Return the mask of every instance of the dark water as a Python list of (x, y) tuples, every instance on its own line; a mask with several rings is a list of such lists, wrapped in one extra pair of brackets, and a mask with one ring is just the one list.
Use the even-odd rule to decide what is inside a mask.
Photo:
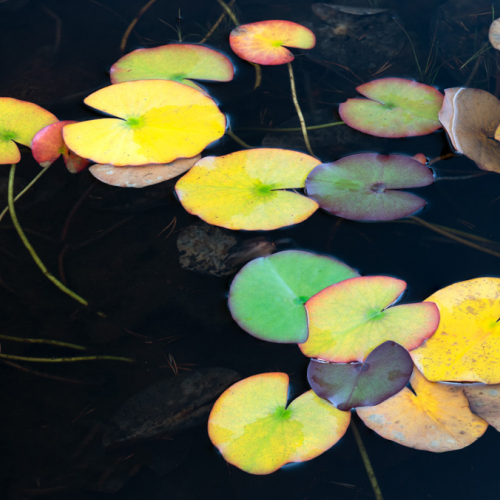
[[(61, 267), (70, 286), (109, 316), (103, 320), (60, 293), (38, 271), (6, 218), (0, 225), (0, 334), (53, 339), (87, 345), (90, 353), (134, 357), (135, 365), (107, 362), (44, 365), (18, 362), (24, 367), (67, 380), (53, 380), (0, 363), (1, 388), (0, 441), (0, 498), (47, 498), (51, 500), (140, 499), (347, 499), (374, 497), (351, 431), (329, 451), (309, 463), (287, 467), (269, 476), (253, 476), (227, 465), (210, 443), (204, 425), (153, 443), (126, 448), (108, 456), (99, 446), (100, 427), (127, 398), (157, 381), (174, 376), (166, 361), (170, 354), (181, 369), (218, 366), (236, 370), (244, 377), (273, 370), (289, 373), (294, 395), (307, 389), (305, 375), (308, 361), (295, 346), (261, 342), (240, 330), (228, 314), (226, 299), (231, 278), (197, 274), (180, 267), (176, 241), (179, 231), (198, 220), (185, 212), (172, 194), (173, 182), (144, 190), (122, 190), (98, 184), (84, 197), (93, 180), (88, 172), (70, 176), (59, 162), (17, 206), (20, 220), (45, 263), (56, 275)], [(83, 97), (109, 83), (107, 69), (120, 57), (119, 42), (144, 0), (33, 0), (24, 6), (11, 0), (0, 5), (0, 95), (37, 102), (63, 119), (84, 119), (96, 116), (82, 105)], [(365, 224), (338, 220), (320, 211), (302, 224), (265, 234), (270, 240), (288, 239), (287, 247), (334, 255), (364, 274), (397, 276), (409, 283), (405, 301), (420, 301), (447, 284), (481, 276), (499, 276), (497, 258), (459, 244), (408, 222)], [(441, 454), (412, 450), (383, 439), (358, 423), (385, 499), (480, 499), (500, 497), (498, 434), (491, 427), (480, 440), (463, 450)], [(435, 66), (422, 79), (443, 89), (466, 84), (495, 92), (499, 78), (493, 48), (461, 72), (457, 70), (485, 43), (481, 19), (491, 20), (490, 2), (384, 1), (379, 5), (393, 10), (413, 41), (422, 70), (430, 53)], [(286, 67), (263, 68), (263, 85), (253, 93), (253, 68), (232, 56), (237, 72), (233, 83), (206, 85), (241, 137), (250, 144), (260, 146), (265, 133), (237, 131), (238, 127), (275, 126), (295, 117)], [(442, 181), (418, 191), (429, 201), (420, 218), (500, 242), (498, 219), (500, 175), (490, 174), (465, 181)], [(198, 42), (222, 12), (219, 3), (206, 0), (158, 0), (142, 17), (129, 39), (127, 50), (179, 41), (178, 29), (185, 42)], [(332, 115), (338, 104), (353, 96), (360, 81), (347, 70), (327, 63), (318, 64), (299, 53), (294, 64), (301, 104), (309, 124), (320, 110)], [(348, 136), (329, 128), (331, 135), (318, 137), (315, 147), (322, 161), (332, 161), (349, 153), (364, 151), (423, 153), (431, 159), (450, 151), (443, 130), (421, 138), (386, 140)], [(303, 22), (312, 20), (309, 1), (236, 0), (236, 10), (241, 22), (280, 18)], [(398, 76), (422, 81), (408, 41), (396, 61), (377, 77)], [(2, 341), (2, 352), (24, 356), (61, 357), (69, 352), (55, 347), (26, 345)], [(477, 172), (475, 165), (464, 157), (434, 164), (437, 175), (453, 176)], [(384, 58), (376, 44), (356, 61), (363, 80), (369, 80), (374, 57)], [(17, 172), (25, 184), (40, 170), (26, 151)], [(209, 43), (230, 55), (226, 37), (233, 26), (226, 20)], [(225, 154), (241, 148), (225, 136), (208, 154)], [(72, 219), (64, 242), (60, 236), (78, 199), (83, 199)], [(237, 234), (240, 242), (263, 234), (241, 232)], [(175, 217), (175, 232), (159, 234)], [(2, 188), (9, 170), (6, 165), (0, 172)], [(368, 2), (343, 2), (349, 5), (368, 6)], [(298, 135), (295, 148), (305, 150)], [(462, 18), (452, 18), (462, 8)], [(460, 19), (468, 29), (460, 31)]]

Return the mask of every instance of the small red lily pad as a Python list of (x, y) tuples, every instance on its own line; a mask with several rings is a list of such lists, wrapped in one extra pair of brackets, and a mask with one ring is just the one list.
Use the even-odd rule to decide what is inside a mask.
[(377, 137), (396, 138), (425, 135), (433, 132), (442, 126), (437, 117), (443, 103), (443, 94), (433, 87), (410, 80), (399, 78), (387, 78), (375, 80), (358, 86), (356, 90), (368, 99), (353, 98), (340, 105), (339, 112), (343, 121), (352, 128)]
[(230, 34), (230, 44), (233, 51), (241, 58), (253, 63), (265, 65), (279, 65), (294, 61), (294, 56), (286, 47), (309, 49), (314, 47), (316, 42), (314, 33), (307, 28), (294, 22), (279, 20), (269, 20), (237, 26)]

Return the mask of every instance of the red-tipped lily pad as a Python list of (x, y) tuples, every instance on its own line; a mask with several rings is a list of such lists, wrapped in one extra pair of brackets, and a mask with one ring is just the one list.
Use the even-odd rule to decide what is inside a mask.
[(37, 105), (32, 103), (12, 98), (0, 97), (0, 164), (9, 164), (18, 163), (21, 158), (20, 152), (16, 142), (30, 148), (34, 136), (40, 130), (46, 126), (59, 121), (53, 114)]
[(335, 162), (318, 165), (309, 175), (306, 181), (307, 195), (319, 203), (320, 207), (334, 215), (353, 220), (392, 220), (407, 216), (423, 207), (427, 201), (410, 193), (399, 191), (399, 189), (425, 186), (434, 183), (432, 171), (415, 159), (401, 155), (382, 155), (375, 153), (364, 153), (345, 157)]
[(153, 48), (138, 49), (126, 55), (117, 61), (111, 68), (111, 80), (113, 84), (129, 81), (141, 80), (160, 79), (176, 81), (199, 90), (203, 90), (191, 80), (204, 80), (226, 82), (232, 80), (234, 75), (234, 69), (229, 59), (222, 53), (201, 45), (183, 44), (171, 44)]
[(117, 118), (105, 118), (67, 125), (63, 128), (64, 140), (68, 147), (77, 154), (100, 164), (111, 164), (117, 166), (134, 166), (155, 163), (169, 163), (178, 158), (189, 158), (197, 155), (209, 144), (224, 135), (226, 122), (225, 117), (212, 99), (203, 93), (186, 85), (166, 80), (141, 80), (121, 83), (101, 89), (87, 97), (84, 102), (94, 108)]
[(57, 160), (62, 155), (67, 169), (72, 173), (77, 173), (85, 169), (89, 162), (88, 160), (77, 155), (68, 149), (63, 139), (62, 132), (63, 127), (68, 124), (77, 123), (76, 121), (66, 120), (68, 121), (62, 121), (49, 125), (38, 132), (34, 137), (32, 143), (32, 153), (35, 160), (44, 168), (49, 166)]
[(405, 387), (410, 379), (413, 369), (413, 363), (410, 355), (405, 349), (395, 342), (387, 341), (375, 348), (363, 362), (347, 363), (332, 363), (311, 359), (308, 369), (308, 380), (311, 387), (317, 395), (329, 401), (340, 410), (346, 411), (356, 407), (374, 406), (393, 396)]
[(240, 151), (224, 156), (203, 158), (184, 176), (176, 184), (176, 193), (185, 209), (210, 224), (225, 227), (229, 229), (262, 230), (270, 230), (301, 222), (317, 210), (318, 204), (309, 198), (287, 189), (303, 188), (308, 174), (319, 163), (317, 159), (305, 154), (289, 150), (264, 148)]
[(431, 302), (400, 305), (391, 307), (400, 297), (406, 288), (406, 283), (401, 280), (384, 276), (354, 277), (333, 285), (318, 293), (306, 302), (309, 324), (309, 336), (307, 342), (298, 345), (306, 356), (338, 363), (346, 363), (354, 361), (364, 361), (367, 355), (383, 342), (391, 340), (400, 344), (408, 350), (414, 349), (434, 333), (439, 323), (439, 312), (437, 306)]
[(314, 33), (309, 29), (294, 22), (279, 20), (268, 20), (239, 26), (230, 33), (230, 44), (233, 51), (241, 58), (253, 63), (265, 65), (279, 65), (293, 61), (294, 55), (284, 47), (307, 49), (314, 48), (316, 41)]
[(441, 127), (438, 117), (443, 101), (443, 95), (433, 87), (409, 80), (398, 78), (386, 78), (377, 80), (358, 86), (357, 91), (369, 99), (349, 99), (339, 107), (339, 112), (343, 121), (351, 127), (362, 132), (379, 137), (396, 138), (425, 135), (433, 132)]
[(287, 406), (289, 378), (285, 373), (268, 373), (253, 376), (236, 383), (224, 392), (216, 402), (209, 417), (208, 430), (211, 441), (219, 449), (226, 461), (249, 473), (262, 475), (272, 473), (289, 462), (303, 462), (315, 458), (333, 446), (345, 433), (350, 421), (350, 413), (337, 410), (334, 406), (319, 397), (311, 390), (301, 395)]
[(256, 337), (270, 342), (289, 343), (306, 342), (308, 334), (307, 317), (304, 304), (309, 298), (330, 285), (358, 275), (356, 271), (336, 259), (301, 251), (289, 250), (253, 260), (242, 268), (232, 282), (229, 297), (229, 307), (232, 315), (241, 328)]

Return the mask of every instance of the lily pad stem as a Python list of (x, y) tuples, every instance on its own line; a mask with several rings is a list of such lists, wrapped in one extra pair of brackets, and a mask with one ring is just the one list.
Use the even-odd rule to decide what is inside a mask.
[[(287, 132), (302, 131), (302, 127), (283, 128), (267, 127), (238, 127), (238, 130), (255, 131), (281, 132)], [(346, 124), (342, 121), (334, 122), (306, 127), (307, 130), (316, 130)]]
[(104, 356), (92, 356), (72, 357), (52, 358), (48, 358), (28, 357), (12, 355), (0, 353), (0, 358), (13, 360), (33, 362), (51, 363), (74, 362), (84, 361), (101, 360), (109, 360), (122, 361), (132, 363), (136, 362), (130, 358), (102, 355)]
[(12, 222), (19, 236), (35, 262), (40, 269), (47, 278), (62, 291), (83, 305), (88, 306), (88, 302), (83, 298), (68, 288), (50, 273), (37, 254), (27, 238), (18, 220), (15, 210), (13, 193), (16, 164), (12, 164), (9, 175), (8, 188), (8, 205)]
[(71, 348), (72, 349), (86, 351), (87, 347), (69, 343), (54, 340), (46, 339), (40, 339), (24, 338), (6, 335), (0, 334), (0, 339), (10, 341), (22, 343), (29, 343), (44, 344), (53, 345), (61, 347)]
[(230, 137), (241, 146), (247, 149), (252, 149), (252, 146), (251, 146), (246, 143), (233, 133), (231, 129), (229, 127), (226, 132), (226, 134)]
[(374, 492), (376, 500), (383, 500), (382, 492), (379, 486), (372, 466), (368, 455), (365, 448), (357, 427), (353, 419), (351, 418), (350, 425), (354, 435), (357, 444), (368, 476)]
[(293, 71), (292, 67), (290, 62), (287, 63), (290, 77), (290, 81), (293, 101), (298, 115), (304, 139), (307, 149), (312, 156), (315, 156), (310, 144), (307, 129), (303, 115), (297, 98), (295, 82)]

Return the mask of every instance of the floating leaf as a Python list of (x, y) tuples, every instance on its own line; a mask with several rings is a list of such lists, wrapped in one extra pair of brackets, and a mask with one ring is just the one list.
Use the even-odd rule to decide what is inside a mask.
[(253, 63), (265, 65), (279, 65), (294, 61), (294, 56), (286, 47), (309, 49), (314, 47), (316, 40), (313, 32), (305, 27), (290, 21), (274, 20), (267, 20), (238, 26), (230, 33), (230, 44), (233, 51), (241, 58)]
[(463, 448), (471, 444), (484, 434), (488, 425), (485, 421), (471, 412), (463, 388), (458, 385), (441, 384), (429, 382), (416, 368), (410, 381), (414, 393), (407, 388), (377, 406), (357, 409), (356, 411), (365, 424), (383, 437), (408, 447), (435, 452), (451, 451)]
[(176, 192), (183, 206), (188, 212), (198, 216), (207, 223), (232, 229), (261, 230), (270, 230), (300, 222), (306, 219), (319, 208), (316, 202), (295, 192), (286, 191), (286, 189), (303, 188), (308, 174), (320, 161), (303, 153), (280, 149), (263, 149), (239, 151), (225, 156), (203, 158), (184, 176), (177, 183)]
[(334, 215), (353, 220), (394, 220), (411, 214), (423, 207), (427, 201), (410, 193), (398, 191), (396, 189), (426, 186), (434, 182), (432, 171), (416, 160), (402, 155), (382, 155), (375, 153), (352, 154), (335, 162), (322, 164), (314, 168), (306, 180), (306, 194), (319, 203), (320, 207)]
[(212, 99), (201, 92), (180, 83), (166, 80), (141, 80), (112, 85), (97, 91), (85, 99), (86, 104), (108, 114), (120, 118), (105, 118), (67, 125), (63, 130), (64, 139), (69, 148), (82, 157), (92, 159), (95, 163), (123, 166), (143, 165), (153, 163), (168, 163), (178, 158), (189, 158), (198, 154), (209, 144), (222, 136), (225, 129), (225, 118)]
[(32, 143), (32, 153), (34, 158), (41, 166), (45, 168), (49, 166), (53, 163), (62, 155), (67, 169), (72, 173), (77, 173), (85, 169), (90, 162), (86, 159), (82, 158), (69, 150), (63, 140), (62, 131), (63, 127), (69, 124), (78, 123), (75, 121), (68, 120), (66, 121), (60, 121), (47, 126), (40, 130), (34, 137)]
[(349, 99), (339, 107), (339, 112), (343, 121), (353, 128), (362, 132), (379, 137), (394, 138), (425, 135), (433, 132), (442, 126), (437, 117), (443, 102), (443, 95), (433, 87), (409, 80), (398, 78), (385, 78), (366, 83), (357, 87), (357, 91), (369, 99)]
[(347, 363), (330, 363), (312, 359), (309, 364), (308, 371), (308, 380), (311, 387), (316, 394), (322, 398), (329, 400), (338, 410), (346, 411), (356, 407), (377, 405), (402, 390), (410, 379), (413, 369), (413, 363), (411, 357), (405, 349), (395, 342), (387, 341), (375, 348), (363, 362)]
[(21, 154), (15, 142), (31, 148), (31, 143), (36, 133), (47, 125), (57, 122), (57, 118), (51, 113), (37, 105), (32, 103), (12, 98), (0, 97), (0, 164), (9, 164), (18, 163), (21, 158)]
[(301, 251), (290, 250), (277, 253), (273, 255), (256, 259), (245, 265), (238, 273), (232, 282), (229, 297), (229, 307), (233, 317), (240, 327), (255, 337), (271, 342), (292, 343), (304, 342), (308, 337), (307, 317), (304, 303), (312, 296), (332, 284), (359, 275), (356, 271), (336, 259)]
[(500, 383), (500, 304), (500, 278), (479, 278), (453, 284), (436, 292), (426, 300), (437, 304), (441, 317), (438, 329), (435, 334), (411, 354), (414, 362), (428, 380), (435, 381), (480, 382), (491, 384)]
[(181, 158), (167, 164), (152, 164), (137, 166), (116, 167), (109, 164), (105, 165), (97, 164), (89, 168), (90, 173), (102, 182), (113, 186), (120, 187), (141, 188), (157, 184), (178, 176), (191, 168), (202, 156), (198, 155), (192, 158)]
[(305, 302), (309, 321), (309, 337), (307, 342), (298, 345), (306, 356), (318, 358), (332, 362), (344, 363), (365, 360), (367, 355), (383, 342), (391, 340), (400, 344), (408, 350), (414, 349), (435, 332), (439, 322), (439, 313), (436, 305), (429, 302), (425, 303), (408, 304), (390, 307), (404, 292), (406, 285), (405, 281), (385, 276), (354, 277), (328, 287)]
[(486, 421), (498, 431), (500, 431), (500, 384), (493, 385), (479, 384), (464, 384), (463, 387), (465, 394), (469, 402), (469, 405), (472, 412)]
[(234, 69), (229, 59), (220, 52), (201, 45), (183, 44), (171, 44), (157, 47), (138, 49), (122, 57), (110, 68), (111, 80), (113, 84), (129, 81), (141, 80), (160, 79), (176, 81), (204, 91), (190, 79), (201, 80), (219, 81), (226, 82), (232, 80), (234, 75)]
[(301, 395), (287, 407), (288, 377), (285, 373), (267, 373), (250, 377), (235, 384), (224, 392), (215, 403), (209, 418), (208, 429), (211, 441), (219, 449), (226, 461), (251, 474), (268, 474), (274, 472), (287, 463), (307, 461), (317, 457), (336, 443), (345, 433), (350, 421), (350, 413), (339, 411), (329, 403), (315, 395), (312, 390)]
[(446, 131), (454, 149), (458, 151), (458, 148), (455, 142), (454, 137), (452, 133), (452, 128), (454, 116), (454, 106), (453, 102), (456, 94), (462, 88), (457, 87), (453, 88), (445, 89), (445, 95), (442, 107), (438, 114), (439, 119), (443, 127)]
[(489, 31), (489, 40), (491, 44), (495, 49), (500, 50), (500, 19), (495, 19), (490, 26)]

